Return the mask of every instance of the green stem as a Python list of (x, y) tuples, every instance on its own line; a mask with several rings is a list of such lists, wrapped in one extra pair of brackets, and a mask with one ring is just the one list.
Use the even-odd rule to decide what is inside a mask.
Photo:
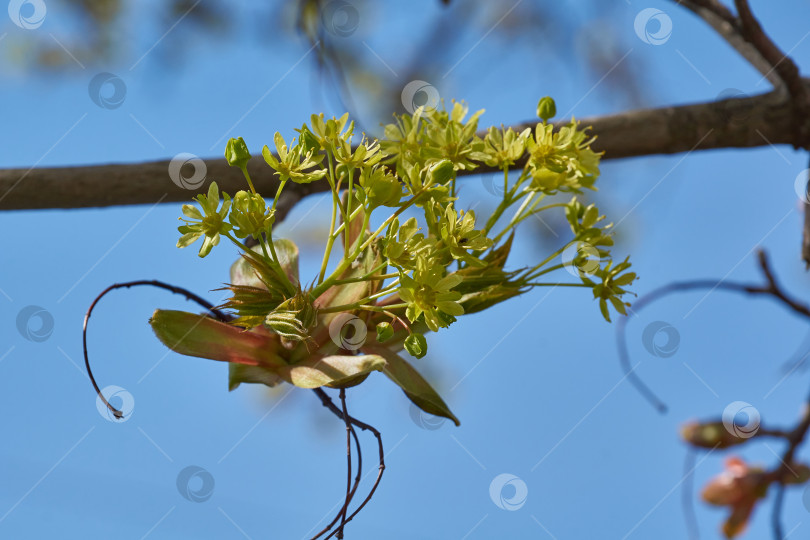
[[(395, 219), (400, 215), (408, 208), (413, 205), (416, 200), (430, 186), (426, 186), (421, 189), (407, 202), (382, 223), (382, 225), (364, 242), (357, 247), (349, 258), (345, 258), (332, 273), (329, 277), (325, 279), (321, 278), (318, 285), (310, 292), (312, 298), (317, 298), (330, 287), (351, 264), (354, 259), (365, 249), (369, 246), (378, 235)], [(366, 213), (366, 224), (370, 215)], [(325, 269), (325, 264), (322, 268), (322, 273)]]
[(488, 219), (482, 231), (486, 235), (494, 226), (508, 207), (514, 202), (512, 198), (513, 194), (512, 192), (507, 190), (508, 184), (508, 167), (504, 167), (504, 187), (505, 189), (503, 198)]
[(278, 201), (283, 188), (287, 180), (286, 179), (281, 181), (278, 188), (274, 199), (271, 207), (271, 211), (274, 211), (276, 207)]
[[(344, 223), (350, 224), (348, 225), (347, 232), (351, 230), (350, 221), (352, 213), (351, 211), (353, 183), (353, 169), (349, 169), (349, 175), (347, 191), (347, 198), (346, 211), (344, 217)], [(348, 255), (350, 247), (350, 234), (344, 234), (345, 241), (344, 244), (344, 255)]]
[(256, 194), (256, 191), (254, 187), (248, 172), (247, 173), (247, 169), (246, 165), (244, 165), (240, 168), (243, 173), (243, 174), (247, 181), (251, 191), (254, 194)]
[(368, 281), (383, 280), (399, 276), (399, 273), (390, 273), (376, 276), (372, 276), (368, 274), (364, 276), (356, 278), (352, 278), (340, 280), (335, 280), (332, 285), (341, 285), (360, 282)]
[(536, 205), (543, 200), (538, 198), (527, 212), (517, 220), (513, 219), (500, 233), (493, 238), (495, 244), (506, 234), (512, 229), (518, 226), (523, 221), (532, 215), (556, 207), (565, 207), (569, 205), (566, 203), (553, 203), (536, 209)]
[(535, 287), (551, 286), (558, 287), (581, 287), (592, 288), (592, 286), (584, 283), (529, 283), (528, 285)]

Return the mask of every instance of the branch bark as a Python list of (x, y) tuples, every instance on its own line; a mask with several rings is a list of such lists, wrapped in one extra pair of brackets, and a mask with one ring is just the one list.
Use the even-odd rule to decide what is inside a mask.
[[(590, 125), (597, 139), (593, 145), (594, 149), (605, 152), (604, 160), (727, 148), (746, 148), (786, 144), (798, 147), (803, 142), (796, 139), (794, 104), (784, 92), (775, 91), (746, 98), (737, 98), (694, 104), (632, 111), (582, 120), (582, 125)], [(100, 207), (165, 202), (187, 202), (197, 192), (180, 188), (171, 181), (168, 173), (169, 161), (139, 163), (22, 169), (0, 169), (0, 210)], [(245, 186), (240, 170), (228, 166), (223, 158), (205, 160), (208, 180), (217, 180), (221, 190), (233, 193)], [(247, 166), (258, 190), (272, 198), (278, 186), (273, 173), (260, 156), (255, 156)], [(288, 186), (279, 204), (279, 219), (300, 199), (315, 192), (328, 189), (327, 183), (316, 182), (306, 185)], [(482, 166), (471, 173), (477, 174), (495, 171)], [(513, 126), (519, 129), (535, 126), (535, 121)], [(802, 79), (805, 88), (810, 88), (810, 79)]]
[(767, 79), (776, 88), (784, 88), (784, 83), (768, 61), (753, 44), (746, 40), (742, 33), (739, 22), (732, 12), (717, 0), (678, 0), (677, 3), (693, 12), (715, 30), (722, 38)]

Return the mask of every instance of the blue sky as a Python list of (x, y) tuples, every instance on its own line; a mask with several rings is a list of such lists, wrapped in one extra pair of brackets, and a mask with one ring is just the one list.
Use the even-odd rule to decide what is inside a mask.
[[(178, 298), (150, 289), (113, 293), (97, 308), (90, 330), (91, 357), (101, 386), (118, 385), (134, 396), (135, 409), (129, 421), (114, 425), (97, 412), (94, 394), (81, 366), (81, 324), (87, 305), (108, 284), (136, 279), (159, 279), (204, 294), (223, 283), (237, 251), (225, 245), (205, 259), (174, 247), (179, 203), (124, 208), (0, 213), (0, 337), (0, 429), (7, 443), (0, 446), (0, 538), (304, 538), (337, 510), (345, 479), (344, 430), (308, 391), (244, 386), (229, 394), (226, 365), (167, 353), (146, 324), (154, 308), (196, 309)], [(799, 369), (786, 378), (784, 366), (806, 340), (805, 324), (770, 300), (697, 292), (669, 298), (644, 310), (628, 324), (628, 342), (635, 369), (671, 408), (667, 415), (658, 415), (622, 377), (616, 357), (614, 331), (584, 291), (539, 289), (429, 337), (430, 353), (415, 365), (433, 381), (463, 424), (427, 430), (413, 422), (406, 397), (380, 375), (349, 392), (350, 411), (382, 430), (387, 452), (385, 477), (374, 499), (347, 529), (348, 538), (685, 538), (681, 495), (686, 449), (678, 440), (678, 427), (688, 419), (717, 417), (733, 401), (750, 402), (770, 425), (792, 426), (806, 394), (808, 373)], [(229, 43), (195, 37), (183, 62), (164, 62), (163, 27), (128, 33), (133, 58), (110, 65), (89, 65), (54, 76), (8, 60), (13, 44), (70, 30), (62, 5), (50, 1), (41, 27), (24, 31), (0, 13), (0, 50), (5, 49), (0, 138), (3, 168), (163, 160), (185, 151), (204, 157), (221, 155), (226, 137), (242, 135), (255, 152), (278, 130), (288, 136), (317, 109), (310, 96), (312, 62), (304, 57), (309, 45), (292, 35), (271, 36), (263, 45), (251, 31)], [(605, 162), (600, 182), (600, 199), (623, 239), (618, 251), (629, 254), (640, 277), (634, 289), (641, 295), (676, 279), (707, 278), (759, 281), (753, 248), (766, 247), (782, 284), (800, 299), (810, 292), (799, 254), (802, 217), (792, 182), (808, 158), (788, 147), (748, 149)], [(767, 91), (767, 84), (705, 25), (671, 3), (634, 0), (610, 15), (629, 62), (643, 68), (650, 106), (710, 100), (731, 87), (749, 95)], [(485, 108), (484, 125), (532, 119), (538, 98), (548, 93), (578, 118), (620, 111), (621, 107), (594, 75), (553, 58), (522, 55), (497, 60), (482, 26), (469, 34), (470, 51), (447, 78), (432, 82), (445, 99), (465, 99), (473, 109)], [(439, 9), (437, 0), (414, 9), (368, 6), (352, 39), (363, 40), (396, 71), (412, 44), (407, 35)], [(798, 1), (770, 4), (760, 1), (753, 6), (780, 46), (802, 64), (810, 53), (808, 5)], [(88, 83), (99, 71), (117, 74), (126, 84), (126, 99), (116, 110), (100, 109), (88, 97)], [(646, 44), (633, 33), (635, 16), (647, 7), (661, 8), (672, 21), (672, 35), (661, 45)], [(314, 197), (297, 206), (282, 228), (291, 239), (306, 240), (328, 216)], [(681, 342), (670, 358), (651, 356), (642, 344), (642, 329), (656, 320), (675, 326)], [(514, 512), (500, 509), (490, 497), (491, 482), (502, 473), (517, 476), (528, 489), (524, 504)], [(209, 500), (190, 502), (177, 491), (177, 475), (188, 466), (202, 467), (215, 481)], [(17, 329), (17, 315), (30, 304), (44, 308), (54, 319), (52, 334), (42, 342), (26, 339)], [(799, 488), (788, 491), (783, 520), (792, 537), (806, 537), (810, 517)], [(695, 490), (721, 469), (724, 453), (698, 454), (694, 476)], [(747, 460), (773, 466), (782, 445), (772, 440), (739, 451)], [(725, 512), (695, 503), (702, 537), (714, 538)], [(512, 257), (514, 267), (536, 260), (540, 245), (526, 227)], [(465, 200), (471, 205), (492, 203), (482, 178), (464, 178)], [(757, 509), (748, 538), (769, 535), (770, 500)], [(597, 32), (607, 14), (582, 10), (576, 32)], [(319, 260), (316, 249), (302, 247), (302, 275), (312, 275)], [(366, 464), (374, 461), (373, 439), (364, 436)], [(242, 19), (249, 24), (251, 9), (241, 4)]]

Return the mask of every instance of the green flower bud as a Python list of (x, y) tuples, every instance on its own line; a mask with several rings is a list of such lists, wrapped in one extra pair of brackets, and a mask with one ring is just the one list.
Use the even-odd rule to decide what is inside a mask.
[(293, 348), (296, 342), (304, 341), (310, 338), (309, 330), (314, 327), (316, 323), (317, 311), (305, 295), (300, 293), (283, 302), (265, 317), (264, 326), (281, 336), (283, 345), (287, 348)]
[(393, 336), (394, 332), (392, 325), (388, 322), (382, 322), (377, 324), (376, 328), (377, 336), (377, 341), (384, 342), (388, 340)]
[(251, 157), (245, 142), (242, 137), (237, 138), (230, 138), (226, 146), (225, 156), (227, 161), (230, 166), (235, 166), (240, 168), (244, 168)]
[(319, 152), (321, 148), (317, 138), (313, 134), (305, 124), (299, 132), (300, 136), (299, 138), (305, 155), (310, 152), (315, 153)]
[(537, 110), (537, 116), (545, 122), (557, 115), (556, 114), (556, 105), (554, 101), (551, 97), (546, 96), (540, 99), (538, 103)]
[(688, 423), (681, 428), (681, 437), (689, 444), (696, 447), (712, 449), (716, 447), (721, 449), (726, 448), (747, 442), (750, 439), (744, 438), (736, 437), (726, 429), (721, 421), (704, 423), (692, 422)]
[(455, 177), (455, 170), (452, 162), (447, 159), (443, 159), (430, 167), (429, 171), (431, 182), (435, 184), (443, 185)]
[(424, 357), (427, 351), (427, 345), (426, 338), (422, 334), (414, 332), (412, 333), (405, 339), (404, 346), (408, 353), (416, 358), (420, 358)]

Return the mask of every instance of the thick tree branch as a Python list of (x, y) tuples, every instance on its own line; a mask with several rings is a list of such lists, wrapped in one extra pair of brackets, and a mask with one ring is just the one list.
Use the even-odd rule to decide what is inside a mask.
[[(605, 152), (603, 160), (726, 148), (746, 148), (785, 144), (797, 146), (793, 102), (782, 92), (774, 92), (745, 98), (633, 111), (582, 120), (582, 125), (590, 125), (597, 138), (593, 148)], [(146, 163), (0, 170), (0, 210), (97, 207), (187, 201), (196, 193), (174, 185), (168, 174), (169, 160)], [(205, 160), (208, 179), (217, 181), (221, 190), (231, 193), (244, 188), (244, 181), (240, 170), (228, 166), (223, 158)], [(259, 155), (247, 165), (259, 191), (272, 197), (277, 186), (273, 173)], [(329, 188), (323, 181), (305, 185), (288, 186), (283, 195), (279, 210), (282, 215), (302, 197)], [(520, 129), (534, 126), (534, 121), (513, 127)], [(495, 172), (484, 167), (477, 169), (473, 173)], [(804, 87), (810, 87), (810, 80), (803, 79)]]

